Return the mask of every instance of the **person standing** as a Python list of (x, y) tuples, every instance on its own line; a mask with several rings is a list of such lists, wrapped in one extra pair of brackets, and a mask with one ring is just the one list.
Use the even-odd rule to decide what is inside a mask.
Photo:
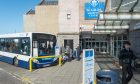
[(70, 47), (70, 58), (72, 61), (73, 57), (73, 51)]
[(80, 46), (78, 45), (76, 49), (77, 53), (76, 51), (77, 55), (76, 54), (77, 58), (76, 56), (78, 62), (80, 59)]
[(73, 58), (76, 59), (77, 57), (77, 49), (76, 47), (73, 51)]
[(65, 53), (65, 49), (63, 45), (62, 45), (60, 49), (60, 54), (64, 55), (63, 54)]
[(121, 50), (119, 56), (119, 61), (120, 67), (122, 70), (122, 84), (128, 84), (133, 76), (132, 65), (131, 67), (132, 61), (133, 60), (135, 59), (135, 56), (133, 52), (130, 48), (131, 44), (129, 41), (125, 41), (127, 42), (124, 42), (123, 47), (125, 48)]
[(70, 59), (70, 46), (67, 45), (65, 50), (66, 52), (67, 57), (68, 55), (68, 62), (72, 61)]

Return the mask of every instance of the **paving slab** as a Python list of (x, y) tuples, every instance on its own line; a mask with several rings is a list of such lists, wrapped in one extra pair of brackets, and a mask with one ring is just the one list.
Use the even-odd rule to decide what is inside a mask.
[[(122, 71), (118, 66), (118, 59), (115, 58), (109, 55), (96, 55), (95, 60), (96, 58), (96, 61), (101, 69), (104, 70), (102, 69), (112, 70), (116, 71), (119, 75), (120, 76), (119, 79), (119, 84), (123, 84), (121, 82), (122, 75)], [(138, 67), (137, 69), (133, 71), (134, 75), (132, 79), (129, 84), (140, 84), (140, 70)]]
[[(18, 67), (16, 67), (12, 65), (2, 62), (0, 62), (0, 68), (1, 68), (17, 77), (18, 78), (20, 78), (24, 83), (29, 84), (81, 84), (82, 82), (82, 58), (80, 61), (72, 60), (71, 62), (67, 62), (62, 66), (55, 66), (47, 67), (38, 69), (34, 69), (31, 73), (29, 70)], [(100, 69), (97, 63), (95, 61), (95, 72), (99, 70)], [(95, 76), (96, 78), (96, 75)]]

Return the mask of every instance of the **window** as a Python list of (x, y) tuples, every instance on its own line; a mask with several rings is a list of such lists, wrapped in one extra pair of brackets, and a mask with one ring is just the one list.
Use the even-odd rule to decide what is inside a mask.
[(122, 36), (118, 36), (118, 40), (122, 40)]
[(45, 41), (40, 41), (39, 44), (39, 55), (41, 56), (45, 55), (49, 55), (53, 53), (53, 42), (49, 41), (45, 40), (47, 41), (43, 40)]
[(13, 53), (26, 55), (30, 55), (30, 39), (28, 38), (21, 38), (23, 39), (19, 38), (1, 38), (0, 41), (0, 51), (3, 51)]
[(0, 39), (0, 51), (3, 51), (4, 50), (5, 42), (4, 44), (4, 39)]
[(123, 35), (123, 40), (128, 40), (127, 35)]
[(71, 13), (67, 14), (67, 20), (71, 19), (71, 14), (69, 14)]
[(15, 53), (20, 54), (20, 40), (16, 38), (14, 39), (10, 42), (12, 53)]
[(33, 41), (33, 48), (37, 48), (38, 46), (37, 45), (37, 41)]
[(30, 55), (30, 39), (28, 38), (22, 38), (21, 41), (21, 51), (20, 49), (21, 54), (26, 55), (30, 56), (28, 55)]
[(0, 38), (0, 50), (3, 51), (8, 52), (15, 53), (19, 54), (19, 47), (20, 49), (19, 43), (19, 39), (7, 38), (4, 39), (3, 37), (1, 40)]

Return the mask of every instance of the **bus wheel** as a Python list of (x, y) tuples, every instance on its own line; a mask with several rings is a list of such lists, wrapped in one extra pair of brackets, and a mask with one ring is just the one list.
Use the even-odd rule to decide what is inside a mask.
[(18, 60), (15, 56), (13, 64), (16, 66), (18, 66)]

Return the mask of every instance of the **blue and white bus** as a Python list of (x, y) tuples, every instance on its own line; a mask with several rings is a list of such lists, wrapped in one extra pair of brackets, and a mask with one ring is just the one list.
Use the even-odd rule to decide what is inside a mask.
[[(27, 68), (28, 70), (29, 66), (29, 62), (30, 58), (35, 57), (43, 56), (47, 56), (54, 55), (55, 53), (56, 37), (55, 35), (43, 33), (34, 33), (28, 32), (30, 33), (20, 33), (10, 34), (0, 35), (0, 61), (6, 62), (14, 65), (17, 66), (25, 68)], [(43, 58), (41, 59), (33, 60), (33, 68), (43, 67), (44, 66), (52, 64), (56, 59), (54, 58)]]

